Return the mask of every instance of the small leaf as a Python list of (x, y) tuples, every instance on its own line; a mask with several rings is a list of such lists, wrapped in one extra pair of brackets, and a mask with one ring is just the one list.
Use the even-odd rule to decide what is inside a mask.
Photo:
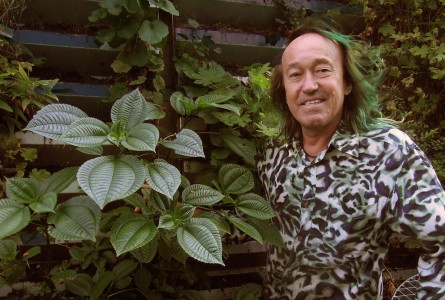
[(120, 74), (124, 73), (128, 73), (131, 70), (132, 66), (118, 59), (116, 59), (112, 62), (111, 67), (115, 73), (120, 73)]
[(77, 176), (77, 180), (81, 188), (102, 208), (108, 203), (117, 200), (122, 199), (132, 194), (142, 186), (146, 175), (146, 170), (142, 161), (133, 156), (127, 155), (123, 155), (118, 158), (111, 156), (98, 157), (85, 162), (79, 169)]
[(247, 192), (253, 189), (254, 185), (254, 178), (252, 172), (248, 169), (239, 165), (235, 164), (227, 164), (220, 168), (219, 173), (219, 179), (222, 187), (227, 193), (236, 194), (242, 194)]
[(0, 233), (0, 239), (7, 237), (16, 233), (20, 231), (28, 225), (31, 220), (31, 216), (28, 207), (16, 203), (10, 199), (0, 199), (0, 224), (1, 228)]
[(126, 137), (121, 142), (124, 147), (130, 150), (137, 151), (151, 151), (155, 152), (156, 146), (159, 140), (159, 132), (156, 126), (146, 123), (142, 123), (131, 128), (128, 132)]
[(150, 242), (143, 246), (131, 251), (131, 253), (139, 262), (144, 263), (150, 263), (156, 255), (158, 246), (158, 240), (154, 238), (154, 239), (150, 241)]
[(149, 185), (156, 191), (167, 196), (168, 198), (172, 199), (178, 188), (180, 184), (181, 180), (181, 175), (178, 169), (172, 165), (162, 160), (155, 160), (154, 162), (148, 165), (148, 176), (146, 180)]
[(75, 149), (83, 153), (90, 155), (99, 156), (103, 154), (103, 147), (101, 146), (97, 146), (93, 147), (85, 147), (77, 148)]
[(243, 158), (246, 163), (253, 166), (255, 165), (256, 148), (254, 144), (250, 141), (239, 137), (227, 130), (221, 130), (220, 136), (223, 140), (226, 146), (235, 153), (239, 156)]
[(165, 88), (165, 82), (163, 78), (160, 76), (158, 75), (157, 74), (153, 80), (153, 85), (157, 92)]
[(184, 189), (182, 194), (182, 198), (184, 202), (192, 205), (205, 206), (213, 205), (223, 199), (225, 196), (218, 191), (212, 188), (205, 185), (199, 184), (193, 184)]
[(237, 288), (234, 294), (234, 300), (257, 300), (261, 299), (262, 287), (261, 285), (254, 283), (247, 283)]
[(255, 218), (264, 220), (269, 219), (275, 216), (275, 213), (270, 205), (265, 199), (258, 195), (253, 193), (248, 193), (240, 196), (236, 201), (236, 207), (247, 215), (251, 216)]
[(248, 222), (254, 227), (256, 228), (261, 235), (264, 241), (268, 242), (273, 245), (284, 248), (285, 246), (282, 236), (278, 229), (272, 224), (271, 224), (264, 220), (260, 220), (253, 218), (248, 218)]
[(205, 157), (202, 142), (198, 134), (192, 130), (184, 128), (177, 134), (175, 140), (171, 141), (164, 140), (164, 141), (159, 142), (164, 146), (170, 149), (175, 150), (175, 153), (181, 155), (191, 157)]
[(155, 237), (157, 230), (154, 222), (145, 215), (132, 214), (130, 215), (124, 215), (116, 221), (111, 230), (110, 241), (118, 256), (124, 253), (134, 250), (147, 244)]
[(131, 92), (123, 96), (113, 104), (111, 112), (111, 119), (114, 124), (119, 121), (125, 130), (128, 130), (135, 126), (143, 123), (146, 119), (150, 112), (150, 107), (148, 103), (142, 94), (137, 88)]
[[(17, 244), (12, 240), (0, 240), (0, 260), (6, 261), (10, 261), (15, 259), (17, 254)], [(1, 204), (0, 206), (0, 212), (1, 210)]]
[(177, 230), (177, 240), (186, 253), (195, 259), (205, 263), (214, 263), (224, 265), (222, 258), (222, 249), (221, 238), (217, 227), (209, 220), (201, 218), (193, 218)]
[(159, 43), (168, 35), (169, 31), (168, 27), (165, 23), (160, 20), (156, 19), (157, 20), (151, 21), (147, 20), (143, 21), (138, 31), (138, 34), (141, 40), (149, 44), (150, 44), (154, 45)]
[(228, 217), (229, 221), (233, 224), (239, 229), (243, 232), (247, 234), (251, 237), (256, 240), (262, 244), (263, 242), (261, 235), (256, 228), (251, 225), (245, 221), (237, 217), (231, 215), (229, 216)]
[(75, 279), (69, 280), (65, 280), (65, 285), (67, 290), (76, 295), (84, 297), (90, 296), (91, 291), (94, 283), (92, 277), (89, 275), (84, 273), (80, 273)]
[(29, 205), (32, 210), (37, 213), (41, 213), (54, 212), (54, 209), (57, 203), (57, 197), (56, 193), (52, 192), (49, 192), (45, 194), (36, 202), (34, 202)]
[(120, 262), (115, 266), (113, 268), (112, 272), (114, 275), (116, 281), (121, 279), (131, 274), (137, 268), (138, 264), (134, 261), (130, 259), (127, 259)]
[(104, 271), (99, 277), (97, 281), (93, 286), (91, 290), (90, 296), (89, 300), (95, 300), (99, 299), (108, 285), (113, 281), (114, 277), (114, 276), (113, 272), (109, 271)]
[(76, 180), (76, 175), (79, 168), (77, 167), (67, 167), (53, 174), (47, 179), (44, 182), (39, 191), (39, 195), (43, 195), (49, 192), (54, 192), (56, 195), (64, 190), (72, 183)]
[(4, 101), (0, 100), (0, 109), (2, 109), (11, 113), (13, 112), (13, 110), (11, 106)]
[(35, 179), (27, 178), (21, 178), (15, 177), (17, 178), (6, 178), (6, 194), (8, 198), (18, 203), (26, 203), (28, 204), (37, 201), (38, 195), (39, 183)]
[(204, 212), (200, 213), (197, 217), (200, 218), (204, 218), (208, 219), (214, 223), (218, 228), (220, 230), (226, 233), (230, 233), (231, 231), (229, 224), (226, 222), (224, 217), (220, 215), (213, 211), (208, 211), (210, 212)]
[(57, 139), (68, 129), (69, 125), (76, 121), (77, 119), (81, 118), (88, 117), (83, 111), (73, 106), (66, 104), (50, 104), (45, 106), (37, 112), (28, 124), (24, 129), (41, 135), (48, 138), (53, 139)]

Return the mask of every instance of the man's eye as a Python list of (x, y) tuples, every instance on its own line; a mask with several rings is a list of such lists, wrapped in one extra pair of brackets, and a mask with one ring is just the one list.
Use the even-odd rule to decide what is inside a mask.
[(291, 78), (293, 78), (301, 76), (301, 73), (293, 72), (295, 73), (292, 73), (288, 76)]

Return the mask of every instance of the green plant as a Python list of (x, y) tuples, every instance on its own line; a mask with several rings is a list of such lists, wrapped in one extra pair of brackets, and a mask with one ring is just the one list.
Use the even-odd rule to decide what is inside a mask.
[[(77, 147), (81, 151), (98, 157), (86, 161), (79, 168), (75, 167), (62, 170), (52, 175), (41, 185), (36, 180), (25, 178), (9, 178), (6, 185), (6, 198), (0, 202), (0, 223), (9, 225), (2, 229), (0, 238), (5, 238), (17, 233), (36, 220), (48, 243), (56, 241), (75, 242), (85, 240), (94, 244), (71, 248), (70, 255), (86, 267), (91, 264), (96, 264), (96, 274), (100, 279), (85, 273), (72, 272), (67, 268), (53, 275), (53, 280), (64, 278), (69, 290), (80, 295), (87, 294), (96, 299), (126, 276), (116, 277), (116, 271), (104, 269), (108, 260), (116, 261), (116, 257), (129, 257), (125, 264), (137, 265), (136, 260), (142, 263), (149, 263), (161, 248), (177, 260), (185, 262), (188, 256), (206, 263), (224, 264), (220, 231), (230, 231), (229, 222), (261, 243), (264, 239), (281, 244), (278, 232), (266, 221), (275, 215), (266, 200), (253, 192), (254, 178), (251, 170), (236, 164), (226, 164), (219, 171), (219, 176), (213, 187), (201, 184), (190, 184), (175, 166), (157, 154), (159, 144), (179, 155), (189, 157), (204, 157), (202, 142), (198, 134), (192, 130), (184, 128), (172, 136), (161, 138), (157, 127), (145, 121), (160, 119), (163, 115), (159, 107), (147, 101), (137, 89), (114, 102), (111, 112), (111, 125), (89, 117), (78, 108), (64, 104), (50, 104), (38, 111), (25, 129), (52, 139), (58, 140)], [(87, 195), (76, 196), (61, 203), (57, 199), (57, 194), (75, 179)], [(116, 145), (116, 155), (101, 156), (102, 147), (106, 143)], [(70, 286), (70, 282), (88, 282), (81, 292)], [(104, 207), (119, 201), (120, 205), (105, 212)], [(99, 249), (108, 253), (100, 260)], [(135, 212), (135, 208), (140, 208), (140, 213)]]

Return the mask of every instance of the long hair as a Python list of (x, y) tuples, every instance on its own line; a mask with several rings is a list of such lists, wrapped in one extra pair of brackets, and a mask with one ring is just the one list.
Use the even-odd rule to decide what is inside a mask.
[[(339, 45), (343, 58), (343, 62), (345, 81), (352, 86), (351, 93), (345, 97), (343, 106), (342, 125), (348, 130), (355, 132), (363, 132), (374, 128), (383, 123), (390, 124), (391, 121), (382, 117), (381, 107), (378, 101), (378, 85), (380, 84), (382, 76), (381, 67), (381, 61), (377, 52), (371, 51), (361, 42), (348, 35), (342, 34), (335, 23), (330, 20), (322, 18), (307, 18), (290, 36), (289, 43), (299, 36), (308, 33), (317, 33)], [(301, 135), (301, 127), (292, 114), (287, 106), (281, 63), (274, 68), (271, 79), (270, 93), (272, 100), (283, 116), (283, 128), (286, 140), (291, 140)]]

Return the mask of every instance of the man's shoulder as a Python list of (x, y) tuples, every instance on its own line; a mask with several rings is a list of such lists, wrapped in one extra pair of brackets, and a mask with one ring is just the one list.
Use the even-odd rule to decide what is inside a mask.
[(360, 135), (362, 144), (366, 145), (377, 144), (382, 144), (386, 147), (383, 148), (394, 147), (405, 153), (409, 152), (413, 148), (417, 147), (416, 143), (413, 140), (407, 133), (398, 128), (390, 126), (383, 126), (380, 128), (372, 130)]

